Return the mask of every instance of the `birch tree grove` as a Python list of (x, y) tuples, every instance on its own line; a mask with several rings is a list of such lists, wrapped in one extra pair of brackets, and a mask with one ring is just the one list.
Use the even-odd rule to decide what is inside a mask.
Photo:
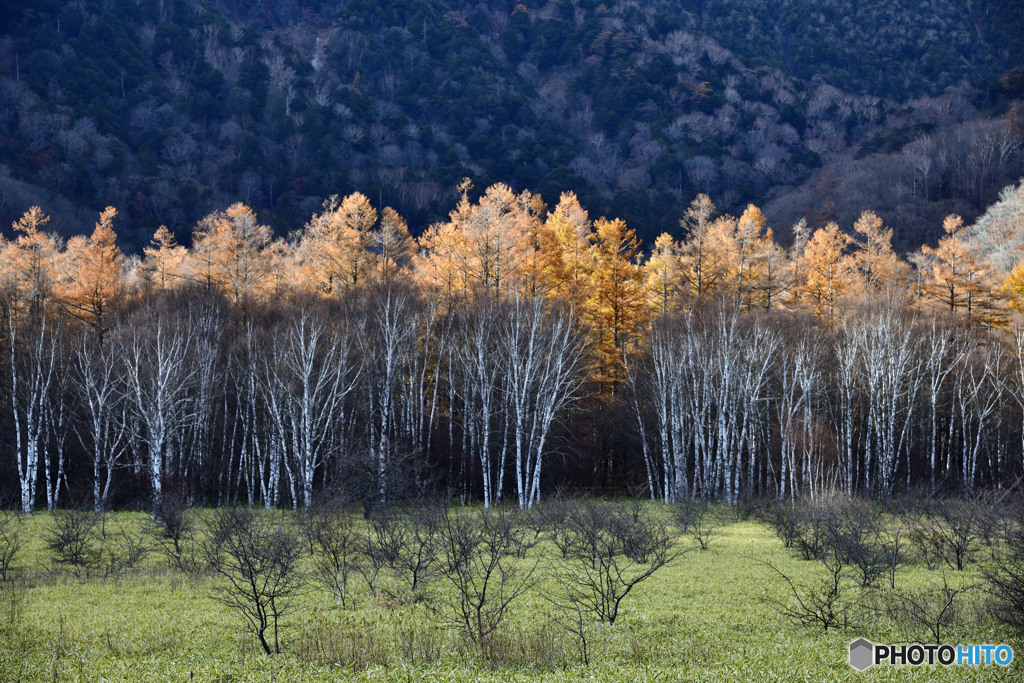
[(162, 500), (166, 464), (177, 466), (177, 448), (181, 443), (180, 432), (194, 415), (190, 392), (196, 373), (190, 362), (193, 340), (188, 320), (182, 320), (174, 313), (163, 310), (158, 304), (151, 309), (141, 309), (121, 331), (119, 352), (125, 363), (126, 394), (131, 406), (129, 417), (132, 431), (136, 437), (136, 463), (145, 462), (154, 507), (158, 507)]
[(0, 493), (24, 510), (88, 502), (97, 511), (117, 505), (160, 504), (166, 497), (214, 505), (309, 507), (321, 496), (344, 496), (371, 509), (433, 494), (491, 507), (510, 500), (527, 509), (560, 488), (614, 494), (644, 486), (656, 501), (816, 498), (840, 492), (888, 500), (911, 488), (962, 493), (1010, 485), (1024, 473), (1024, 337), (1018, 281), (1023, 266), (1004, 253), (996, 265), (986, 262), (957, 217), (948, 217), (940, 243), (903, 259), (889, 247), (893, 229), (868, 210), (854, 226), (799, 224), (793, 249), (782, 250), (764, 213), (752, 204), (740, 218), (720, 213), (708, 196), (699, 195), (679, 222), (683, 235), (662, 235), (646, 256), (633, 228), (616, 218), (592, 218), (570, 192), (549, 212), (539, 196), (498, 184), (477, 195), (467, 180), (448, 219), (412, 236), (403, 217), (360, 194), (332, 198), (285, 242), (252, 209), (238, 203), (199, 222), (188, 247), (162, 226), (140, 258), (122, 254), (117, 244), (118, 211), (108, 206), (90, 237), (57, 238), (38, 206), (28, 210), (0, 246), (0, 354)]
[[(662, 316), (652, 323), (649, 339), (649, 354), (628, 365), (628, 374), (634, 407), (642, 440), (648, 489), (652, 498), (668, 503), (689, 495), (689, 471), (691, 435), (687, 413), (689, 404), (685, 399), (684, 391), (689, 388), (683, 369), (683, 332), (679, 329), (686, 321), (674, 316)], [(652, 438), (648, 441), (645, 412), (650, 414)], [(650, 406), (648, 411), (643, 410), (643, 405)]]
[(362, 356), (364, 411), (364, 425), (367, 454), (375, 469), (377, 502), (382, 505), (387, 502), (392, 464), (402, 446), (398, 429), (399, 403), (401, 396), (400, 385), (411, 379), (408, 373), (417, 342), (411, 296), (406, 288), (387, 285), (369, 290), (362, 317), (363, 322), (359, 332), (359, 344)]
[(344, 444), (331, 436), (337, 434), (331, 424), (344, 422), (343, 406), (346, 395), (352, 390), (357, 371), (351, 360), (353, 342), (351, 334), (345, 325), (332, 322), (321, 310), (300, 309), (291, 319), (283, 321), (270, 336), (270, 350), (265, 359), (265, 386), (272, 425), (291, 465), (286, 469), (293, 482), (292, 504), (309, 506), (313, 499), (313, 485), (316, 472), (325, 463), (333, 448), (340, 449)]
[(807, 319), (776, 320), (788, 331), (781, 337), (765, 319), (747, 319), (727, 309), (695, 314), (662, 316), (651, 325), (647, 345), (629, 365), (628, 371), (644, 458), (645, 475), (652, 498), (669, 501), (682, 497), (719, 498), (733, 502), (747, 496), (810, 497), (835, 491), (889, 499), (905, 484), (968, 490), (1005, 484), (1008, 470), (1018, 467), (1006, 455), (1011, 447), (1019, 454), (1020, 405), (1010, 394), (1020, 390), (1019, 355), (1013, 342), (979, 344), (975, 335), (958, 332), (940, 319), (918, 319), (883, 302), (843, 319), (836, 331), (818, 329)]
[(8, 306), (9, 379), (9, 403), (13, 420), (15, 453), (22, 511), (27, 514), (35, 509), (41, 464), (49, 474), (47, 439), (47, 403), (54, 378), (60, 329), (52, 329), (60, 323), (52, 320), (49, 311), (43, 310), (35, 324), (21, 322), (14, 306)]
[(887, 501), (892, 497), (899, 457), (908, 443), (912, 414), (922, 382), (921, 359), (916, 336), (911, 331), (913, 321), (905, 319), (900, 311), (887, 307), (869, 313), (850, 328), (854, 330), (865, 397), (867, 401), (867, 427), (863, 438), (864, 452), (862, 468), (863, 490), (870, 491), (874, 482), (881, 497)]
[(655, 405), (652, 435), (658, 440), (654, 449), (661, 457), (648, 468), (652, 482), (657, 471), (660, 487), (651, 486), (652, 494), (670, 502), (680, 497), (721, 498), (733, 502), (754, 489), (761, 453), (756, 440), (768, 409), (768, 384), (781, 340), (777, 332), (766, 327), (759, 319), (745, 320), (736, 307), (722, 306), (699, 315), (687, 315), (675, 321), (659, 321), (653, 334), (648, 365), (653, 380), (633, 387)]
[(553, 423), (566, 407), (579, 398), (579, 391), (583, 378), (583, 367), (586, 339), (569, 307), (548, 311), (542, 298), (523, 299), (514, 296), (500, 325), (500, 355), (507, 385), (504, 393), (505, 411), (511, 415), (517, 495), (519, 506), (527, 508), (540, 501), (541, 473)]
[[(502, 374), (498, 354), (498, 331), (494, 325), (496, 304), (486, 297), (465, 313), (457, 329), (455, 344), (458, 370), (455, 375), (460, 402), (463, 439), (463, 451), (468, 453), (471, 459), (479, 462), (483, 501), (486, 507), (501, 500), (507, 443), (504, 439), (498, 441), (491, 435), (495, 430), (494, 417), (497, 413)], [(492, 452), (497, 448), (497, 456)]]
[(123, 456), (128, 444), (129, 422), (126, 415), (127, 405), (122, 379), (122, 367), (114, 345), (95, 342), (93, 334), (81, 334), (73, 349), (72, 378), (81, 403), (85, 408), (83, 423), (76, 431), (81, 444), (92, 454), (92, 495), (94, 510), (100, 512), (106, 507), (109, 501), (115, 470), (123, 464)]

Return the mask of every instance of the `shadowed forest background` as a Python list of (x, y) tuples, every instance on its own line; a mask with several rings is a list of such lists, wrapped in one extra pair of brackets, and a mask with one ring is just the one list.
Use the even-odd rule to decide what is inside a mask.
[(813, 497), (832, 490), (881, 497), (910, 488), (963, 491), (1014, 484), (1024, 461), (1024, 334), (1017, 317), (1024, 307), (1024, 184), (1020, 15), (1007, 2), (935, 3), (924, 13), (915, 3), (491, 2), (88, 2), (13, 4), (0, 9), (0, 215), (12, 224), (0, 251), (3, 300), (0, 483), (24, 510), (88, 501), (96, 507), (157, 503), (166, 492), (205, 504), (308, 505), (318, 491), (339, 489), (369, 506), (440, 492), (490, 505), (510, 497), (525, 508), (557, 490), (646, 491), (654, 498)]
[(7, 226), (33, 204), (46, 207), (62, 237), (89, 232), (94, 215), (110, 204), (122, 211), (119, 241), (127, 252), (139, 254), (158, 225), (167, 225), (183, 244), (200, 218), (242, 200), (282, 237), (303, 224), (333, 194), (365, 193), (378, 207), (392, 206), (407, 218), (414, 236), (447, 215), (459, 200), (458, 182), (468, 175), (481, 190), (499, 181), (541, 195), (550, 204), (571, 190), (593, 214), (622, 217), (648, 245), (663, 231), (676, 231), (678, 219), (698, 193), (708, 194), (723, 211), (737, 215), (751, 202), (761, 206), (783, 245), (791, 243), (791, 226), (804, 217), (814, 229), (834, 220), (848, 229), (864, 209), (875, 210), (894, 230), (893, 246), (902, 253), (939, 239), (943, 217), (955, 212), (971, 223), (1021, 171), (1019, 158), (1024, 22), (1013, 0), (915, 2), (770, 0), (603, 2), (599, 0), (451, 2), (447, 0), (97, 1), (41, 1), (3, 4), (0, 14), (0, 223)]

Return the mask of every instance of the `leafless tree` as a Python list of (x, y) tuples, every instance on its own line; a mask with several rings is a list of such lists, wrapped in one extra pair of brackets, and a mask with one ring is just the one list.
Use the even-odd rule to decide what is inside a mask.
[(128, 445), (128, 429), (131, 423), (126, 414), (128, 407), (120, 362), (114, 344), (96, 344), (94, 335), (85, 333), (78, 338), (73, 350), (72, 368), (74, 385), (86, 410), (86, 424), (77, 430), (79, 441), (92, 452), (93, 507), (96, 512), (103, 511), (109, 499), (114, 472), (123, 462), (124, 453)]
[(306, 305), (300, 307), (291, 318), (275, 329), (268, 340), (270, 351), (264, 359), (265, 394), (273, 428), (276, 432), (280, 447), (287, 449), (299, 488), (293, 491), (293, 505), (301, 503), (308, 507), (313, 501), (313, 483), (315, 474), (325, 463), (330, 453), (332, 426), (344, 420), (344, 399), (353, 388), (358, 372), (352, 360), (353, 339), (344, 319), (331, 321), (323, 310)]
[(241, 616), (249, 632), (254, 634), (267, 655), (281, 653), (280, 628), (307, 582), (299, 564), (304, 546), (302, 536), (285, 521), (273, 518), (273, 513), (257, 512), (248, 508), (222, 508), (213, 513), (202, 546), (204, 557), (218, 579), (214, 589), (215, 598)]
[[(862, 465), (863, 487), (865, 491), (876, 489), (885, 501), (891, 500), (900, 456), (909, 442), (913, 411), (922, 382), (921, 357), (918, 347), (917, 336), (913, 334), (913, 321), (905, 318), (903, 312), (891, 305), (885, 305), (864, 314), (865, 318), (856, 323), (859, 366), (864, 385), (864, 394), (868, 401), (867, 433), (863, 436), (864, 456)], [(872, 483), (871, 472), (878, 474)]]
[(853, 585), (847, 576), (845, 566), (839, 558), (831, 555), (824, 558), (820, 565), (824, 568), (824, 575), (816, 581), (801, 583), (796, 582), (771, 563), (765, 562), (768, 567), (782, 579), (788, 589), (790, 600), (783, 600), (769, 596), (764, 600), (780, 614), (803, 626), (819, 628), (826, 632), (830, 629), (842, 629), (848, 626), (850, 613), (855, 601), (849, 596)]
[(1024, 628), (1024, 514), (1019, 501), (1015, 502), (1006, 518), (1004, 530), (999, 544), (995, 546), (990, 561), (982, 565), (982, 572), (988, 584), (987, 588), (994, 600), (994, 612), (998, 619), (1017, 628)]
[(336, 603), (345, 606), (347, 602), (348, 578), (357, 565), (360, 550), (365, 542), (364, 536), (357, 527), (355, 506), (340, 496), (334, 496), (319, 501), (304, 511), (302, 520), (304, 533), (310, 548), (312, 565), (322, 583), (330, 592)]
[(822, 560), (835, 551), (830, 544), (830, 537), (832, 530), (837, 524), (838, 508), (829, 500), (820, 500), (802, 504), (797, 507), (796, 515), (798, 522), (798, 529), (794, 546), (805, 560)]
[(712, 509), (707, 502), (700, 499), (689, 499), (676, 502), (674, 511), (677, 523), (682, 531), (696, 542), (701, 550), (708, 550), (712, 541), (721, 535), (723, 528), (722, 521)]
[(584, 371), (585, 337), (570, 309), (549, 309), (541, 298), (525, 299), (514, 297), (501, 322), (499, 336), (501, 343), (501, 366), (506, 378), (505, 409), (510, 413), (518, 502), (525, 509), (540, 500), (540, 484), (543, 461), (548, 445), (549, 434), (556, 417), (578, 397), (578, 391), (585, 377)]
[(475, 510), (448, 510), (442, 519), (439, 531), (440, 543), (438, 570), (454, 591), (440, 592), (432, 606), (433, 611), (448, 623), (457, 627), (474, 643), (484, 649), (507, 615), (511, 605), (534, 585), (538, 560), (528, 557), (527, 552), (534, 542), (527, 537), (527, 528), (519, 523), (518, 514), (507, 506)]
[(362, 320), (357, 329), (357, 342), (361, 351), (362, 395), (366, 400), (364, 412), (367, 451), (375, 466), (377, 504), (383, 505), (388, 502), (390, 468), (402, 444), (396, 442), (396, 429), (400, 416), (397, 402), (401, 397), (401, 387), (409, 381), (408, 371), (418, 340), (413, 308), (414, 302), (410, 291), (399, 283), (387, 283), (366, 292), (367, 299), (360, 311)]
[[(965, 352), (966, 357), (963, 363), (959, 364), (953, 377), (953, 419), (958, 423), (960, 440), (959, 484), (967, 491), (972, 491), (978, 482), (982, 467), (987, 464), (992, 483), (998, 484), (1002, 469), (1001, 463), (992, 462), (993, 449), (984, 447), (993, 430), (990, 421), (998, 416), (1003, 398), (1007, 362), (1003, 349), (997, 345), (972, 345)], [(983, 455), (987, 456), (987, 463), (982, 460)]]
[[(420, 600), (425, 596), (424, 589), (435, 571), (441, 548), (441, 526), (444, 520), (443, 510), (440, 506), (421, 501), (406, 508), (388, 507), (376, 508), (369, 520), (369, 528), (362, 548), (364, 561), (359, 569), (375, 596), (380, 591), (394, 600)], [(397, 589), (390, 584), (380, 581), (382, 573), (402, 588)]]
[(268, 509), (281, 503), (286, 443), (281, 440), (282, 422), (274, 420), (280, 416), (280, 398), (272, 371), (275, 361), (273, 345), (268, 338), (273, 326), (270, 322), (259, 324), (251, 318), (243, 326), (238, 344), (233, 348), (229, 364), (229, 373), (237, 402), (232, 435), (232, 453), (237, 449), (237, 464), (228, 464), (235, 469), (233, 499), (238, 495), (237, 482), (244, 482), (248, 505), (252, 506), (258, 499)]
[(923, 357), (924, 389), (928, 412), (929, 460), (932, 493), (936, 487), (936, 477), (940, 455), (940, 448), (938, 428), (943, 397), (947, 390), (947, 381), (950, 375), (965, 359), (960, 336), (952, 326), (945, 324), (934, 316), (925, 331), (922, 343), (924, 353)]
[(380, 590), (380, 579), (385, 569), (396, 565), (403, 548), (407, 541), (407, 533), (399, 513), (394, 507), (375, 507), (369, 517), (368, 522), (369, 527), (360, 549), (363, 561), (359, 566), (359, 570), (374, 596), (378, 597)]
[(160, 503), (154, 507), (150, 528), (150, 533), (162, 553), (182, 572), (191, 576), (196, 576), (205, 568), (201, 552), (200, 539), (200, 530), (195, 509), (190, 506), (187, 500), (178, 493), (162, 496)]
[(945, 572), (943, 572), (941, 585), (918, 590), (900, 590), (887, 592), (884, 598), (888, 605), (887, 612), (899, 622), (903, 622), (913, 628), (926, 628), (935, 644), (942, 643), (943, 634), (954, 628), (962, 619), (964, 597), (978, 586), (961, 581), (958, 585), (951, 585)]
[(189, 360), (192, 376), (188, 393), (191, 418), (184, 420), (178, 438), (180, 442), (175, 454), (178, 461), (170, 463), (170, 469), (176, 472), (183, 482), (196, 484), (195, 488), (201, 490), (204, 483), (209, 484), (222, 465), (208, 457), (213, 445), (213, 436), (216, 428), (214, 411), (225, 381), (223, 363), (225, 354), (222, 348), (228, 315), (224, 308), (224, 300), (218, 297), (198, 297), (187, 302), (188, 324), (192, 340), (189, 349)]
[(677, 548), (673, 536), (664, 522), (656, 519), (643, 509), (631, 510), (619, 505), (586, 500), (575, 505), (569, 510), (563, 528), (552, 538), (565, 559), (563, 563), (552, 565), (551, 570), (562, 590), (557, 602), (577, 612), (581, 610), (593, 619), (611, 624), (617, 619), (622, 602), (635, 587), (678, 558), (686, 549)]
[(27, 515), (34, 510), (39, 482), (39, 468), (44, 461), (48, 463), (46, 444), (47, 428), (47, 406), (57, 364), (57, 347), (62, 327), (60, 318), (44, 302), (36, 314), (28, 317), (16, 302), (8, 302), (6, 306), (7, 320), (7, 337), (10, 385), (9, 405), (14, 423), (14, 443), (23, 512)]
[(97, 513), (85, 506), (73, 506), (65, 508), (51, 511), (51, 525), (46, 534), (46, 545), (58, 563), (76, 572), (83, 570), (94, 564), (99, 558), (99, 527), (101, 520), (101, 513)]
[(99, 561), (105, 578), (112, 578), (116, 583), (124, 576), (137, 569), (143, 560), (154, 550), (148, 541), (147, 534), (129, 521), (122, 521), (111, 526), (104, 524), (102, 531), (102, 544), (100, 552)]
[[(775, 403), (780, 440), (779, 498), (784, 499), (787, 495), (798, 496), (803, 490), (813, 498), (821, 485), (822, 473), (816, 455), (813, 451), (813, 420), (822, 372), (821, 361), (822, 351), (820, 336), (812, 329), (803, 329), (798, 332), (796, 337), (788, 342), (780, 355), (775, 374), (778, 388), (777, 399)], [(798, 455), (798, 444), (804, 446)]]
[(7, 580), (9, 575), (15, 570), (17, 557), (24, 544), (22, 533), (22, 517), (19, 513), (0, 507), (0, 582)]
[(869, 501), (853, 498), (834, 503), (837, 509), (829, 520), (826, 543), (831, 552), (857, 573), (861, 587), (867, 587), (889, 571), (894, 575), (899, 550), (893, 547), (894, 539), (889, 539), (889, 531), (886, 527), (881, 509)]
[(420, 501), (403, 510), (402, 514), (405, 531), (405, 542), (401, 544), (393, 559), (391, 569), (396, 578), (407, 583), (408, 593), (414, 600), (423, 597), (424, 587), (431, 579), (435, 572), (440, 550), (440, 533), (444, 510), (441, 506), (431, 501)]
[[(676, 500), (677, 496), (688, 497), (691, 488), (688, 475), (691, 438), (690, 422), (687, 418), (686, 375), (680, 371), (683, 349), (679, 317), (672, 315), (663, 315), (653, 322), (648, 335), (647, 355), (634, 358), (627, 355), (626, 371), (643, 450), (649, 491), (652, 498), (667, 503)], [(649, 431), (646, 424), (648, 419), (646, 413), (650, 413), (653, 423)]]
[(958, 571), (962, 571), (980, 549), (985, 538), (990, 535), (993, 521), (993, 511), (985, 497), (978, 496), (968, 500), (940, 498), (924, 502), (919, 521), (912, 533), (912, 540), (929, 561), (936, 564), (943, 563)]
[[(459, 397), (463, 412), (464, 435), (468, 449), (479, 460), (483, 482), (483, 497), (485, 508), (500, 502), (504, 485), (505, 462), (507, 455), (507, 442), (496, 443), (497, 439), (492, 438), (494, 416), (498, 411), (498, 403), (503, 385), (503, 373), (498, 352), (498, 331), (495, 323), (498, 305), (487, 297), (473, 305), (456, 327), (453, 346), (457, 377), (452, 386)], [(496, 449), (498, 453), (496, 458), (493, 453)]]
[(1013, 361), (1011, 361), (1011, 381), (1007, 382), (1008, 392), (1020, 408), (1021, 422), (1020, 427), (1021, 449), (1022, 460), (1024, 457), (1024, 321), (1018, 318), (1014, 320), (1012, 329), (1013, 335)]
[(195, 371), (189, 362), (192, 339), (188, 322), (157, 304), (151, 308), (137, 310), (123, 328), (116, 342), (126, 368), (126, 395), (131, 406), (132, 432), (144, 447), (154, 507), (160, 507), (166, 463), (176, 461), (172, 449), (179, 431), (191, 417), (189, 390)]
[(778, 538), (782, 541), (785, 548), (790, 549), (796, 547), (801, 531), (801, 519), (795, 504), (787, 504), (781, 503), (767, 503), (761, 510), (759, 516), (762, 521), (772, 528)]

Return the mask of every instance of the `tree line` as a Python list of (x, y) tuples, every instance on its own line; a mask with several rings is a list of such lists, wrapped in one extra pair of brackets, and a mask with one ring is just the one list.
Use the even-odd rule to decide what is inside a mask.
[[(947, 217), (942, 240), (904, 259), (891, 248), (892, 231), (866, 210), (847, 233), (835, 222), (813, 232), (798, 223), (791, 248), (779, 246), (758, 207), (751, 205), (738, 217), (720, 214), (707, 196), (700, 195), (681, 218), (682, 240), (663, 233), (647, 255), (622, 219), (592, 218), (570, 192), (550, 210), (537, 195), (494, 184), (474, 200), (468, 182), (451, 216), (413, 240), (403, 217), (389, 207), (378, 211), (363, 194), (329, 198), (302, 228), (280, 239), (243, 203), (209, 214), (194, 227), (190, 248), (161, 226), (141, 257), (126, 257), (117, 246), (115, 207), (104, 209), (91, 236), (62, 241), (46, 229), (48, 218), (38, 206), (26, 211), (0, 250), (3, 442), (0, 468), (25, 513), (89, 497), (96, 508), (145, 500), (157, 506), (167, 491), (203, 503), (306, 507), (318, 491), (340, 489), (370, 507), (440, 491), (489, 506), (510, 498), (528, 508), (554, 487), (646, 487), (655, 498), (745, 499), (754, 496), (811, 498), (836, 491), (889, 498), (901, 487), (972, 489), (1013, 484), (1024, 452), (1024, 331), (1013, 316), (1021, 307), (1020, 267), (987, 262), (957, 215)], [(1021, 224), (1000, 222), (1007, 235)]]

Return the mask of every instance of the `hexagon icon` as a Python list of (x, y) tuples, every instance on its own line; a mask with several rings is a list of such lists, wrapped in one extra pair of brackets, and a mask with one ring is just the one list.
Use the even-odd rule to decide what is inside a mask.
[(873, 644), (869, 641), (862, 637), (850, 643), (849, 650), (849, 665), (860, 671), (864, 671), (873, 664)]

